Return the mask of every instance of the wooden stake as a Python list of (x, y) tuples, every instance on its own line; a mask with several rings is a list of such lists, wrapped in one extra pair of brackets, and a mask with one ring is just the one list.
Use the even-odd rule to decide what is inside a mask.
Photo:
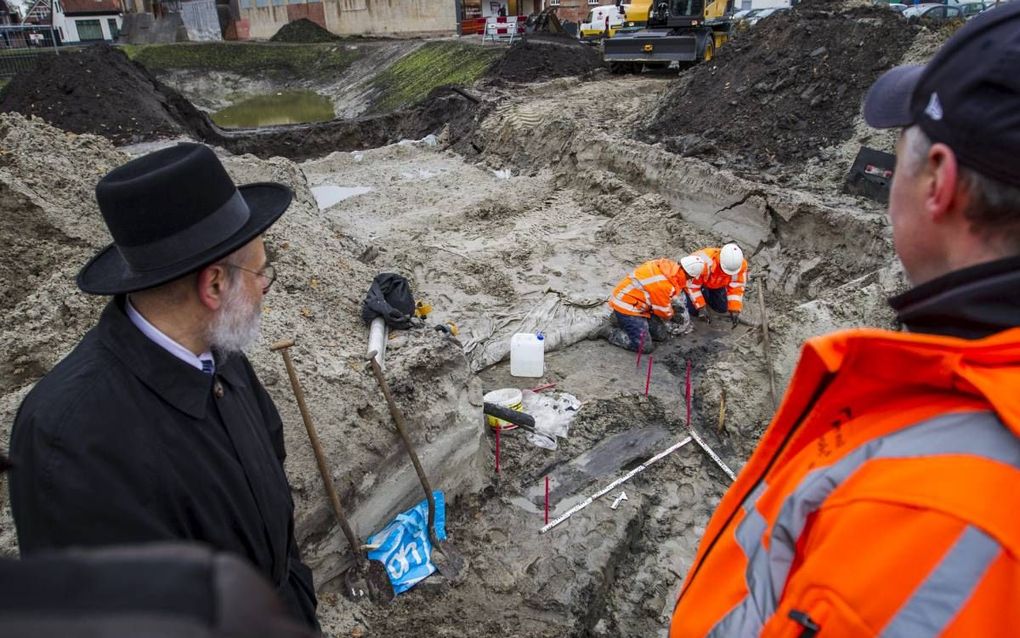
[(763, 334), (763, 348), (766, 362), (769, 381), (771, 399), (774, 411), (777, 407), (777, 398), (775, 378), (770, 351), (770, 345), (767, 314), (763, 290), (764, 286), (764, 281), (759, 281), (758, 294), (761, 316), (761, 323)]
[(725, 430), (725, 414), (726, 392), (725, 387), (721, 389), (719, 410), (718, 427), (718, 431), (721, 435)]

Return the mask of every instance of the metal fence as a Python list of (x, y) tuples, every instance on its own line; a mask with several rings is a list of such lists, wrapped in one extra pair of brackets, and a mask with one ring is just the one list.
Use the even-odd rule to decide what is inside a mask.
[(20, 72), (31, 70), (42, 56), (58, 54), (58, 39), (56, 31), (49, 26), (31, 25), (0, 25), (0, 86)]

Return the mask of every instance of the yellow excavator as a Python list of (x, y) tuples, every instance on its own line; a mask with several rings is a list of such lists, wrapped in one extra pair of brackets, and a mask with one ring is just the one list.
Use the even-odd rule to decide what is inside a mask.
[(623, 29), (618, 30), (613, 38), (605, 40), (603, 44), (603, 56), (612, 73), (640, 73), (643, 68), (665, 68), (675, 61), (683, 65), (713, 59), (717, 48), (727, 41), (731, 23), (727, 16), (734, 0), (650, 0), (645, 27), (632, 31), (625, 30), (628, 22), (639, 22), (640, 10), (636, 7), (631, 21), (631, 10), (627, 11)]

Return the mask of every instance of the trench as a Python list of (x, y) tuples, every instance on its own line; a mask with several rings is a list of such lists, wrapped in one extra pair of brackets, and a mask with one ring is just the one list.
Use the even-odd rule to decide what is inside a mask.
[[(433, 306), (428, 323), (458, 326), (457, 338), (430, 330), (401, 332), (389, 344), (388, 375), (436, 480), (449, 494), (449, 542), (470, 559), (466, 582), (456, 587), (434, 575), (386, 607), (348, 602), (339, 593), (350, 554), (332, 519), (301, 430), (286, 432), (301, 548), (315, 572), (323, 627), (328, 635), (666, 636), (676, 595), (709, 517), (728, 485), (727, 476), (693, 443), (680, 449), (546, 534), (540, 492), (545, 476), (557, 478), (550, 515), (559, 516), (597, 489), (683, 436), (690, 422), (731, 468), (738, 469), (771, 416), (767, 365), (784, 385), (803, 338), (837, 327), (887, 322), (888, 313), (877, 300), (903, 283), (891, 261), (888, 228), (877, 206), (840, 195), (832, 183), (800, 190), (634, 139), (633, 133), (667, 91), (668, 78), (567, 77), (509, 89), (499, 86), (432, 90), (426, 100), (381, 114), (357, 110), (370, 100), (362, 93), (343, 108), (358, 114), (319, 123), (225, 131), (200, 113), (192, 124), (199, 137), (229, 150), (228, 167), (240, 180), (285, 180), (297, 192), (292, 209), (268, 239), (269, 252), (287, 275), (266, 315), (266, 329), (277, 338), (300, 333), (303, 342), (294, 351), (342, 495), (358, 533), (365, 537), (422, 496), (363, 361), (365, 329), (356, 313), (364, 291), (376, 272), (406, 273), (417, 297)], [(607, 290), (646, 258), (673, 257), (728, 240), (744, 245), (752, 270), (743, 323), (733, 326), (721, 316), (663, 344), (642, 361), (598, 338)], [(527, 388), (549, 383), (583, 403), (555, 450), (537, 447), (519, 431), (501, 434), (501, 473), (494, 473), (495, 435), (481, 420), (480, 396), (497, 387)], [(46, 369), (66, 343), (52, 337), (69, 324), (83, 331), (89, 314), (65, 311), (25, 330), (31, 336), (9, 393), (12, 397)], [(506, 359), (512, 334), (541, 330), (549, 334), (541, 379), (512, 377)], [(261, 348), (250, 357), (287, 423), (300, 423), (277, 358)], [(53, 253), (55, 262), (71, 264), (99, 242), (100, 231)], [(757, 292), (763, 291), (773, 337), (769, 357), (763, 354)], [(644, 442), (601, 456), (596, 472), (587, 461), (613, 437)], [(183, 94), (201, 93), (204, 80), (181, 76)], [(47, 295), (69, 294), (55, 283), (38, 280)], [(19, 289), (13, 305), (22, 310), (34, 301)], [(226, 91), (209, 97), (205, 109), (229, 100)], [(47, 245), (75, 235), (58, 228)], [(71, 148), (67, 155), (87, 159), (90, 149)], [(689, 368), (692, 393), (689, 412), (685, 395)], [(3, 337), (10, 344), (18, 332), (10, 326)], [(54, 133), (49, 145), (70, 144)], [(609, 507), (625, 491), (628, 499)]]

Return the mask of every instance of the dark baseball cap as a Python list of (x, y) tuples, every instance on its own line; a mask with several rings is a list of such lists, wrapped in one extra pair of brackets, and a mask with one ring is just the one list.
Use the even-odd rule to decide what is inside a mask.
[(928, 64), (896, 67), (883, 74), (871, 87), (864, 101), (864, 119), (874, 128), (907, 127), (918, 124), (933, 142), (945, 143), (954, 151), (960, 163), (986, 176), (1008, 184), (1020, 186), (1020, 0), (1015, 0), (978, 15), (961, 28), (945, 43)]

